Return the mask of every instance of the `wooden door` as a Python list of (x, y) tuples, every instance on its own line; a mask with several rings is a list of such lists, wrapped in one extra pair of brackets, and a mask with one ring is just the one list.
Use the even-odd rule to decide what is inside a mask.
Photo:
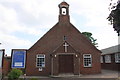
[(59, 73), (73, 73), (73, 55), (59, 55)]

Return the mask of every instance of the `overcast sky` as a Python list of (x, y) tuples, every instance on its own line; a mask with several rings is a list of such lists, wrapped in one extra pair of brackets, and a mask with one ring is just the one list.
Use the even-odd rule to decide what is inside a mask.
[[(51, 28), (58, 22), (58, 18), (59, 12), (58, 4), (62, 2), (64, 0), (0, 0), (0, 41), (2, 44), (1, 46), (0, 44), (0, 49), (6, 49), (6, 54), (11, 55), (11, 49), (28, 49), (39, 39)], [(89, 32), (93, 33), (93, 36), (96, 40), (97, 38), (98, 46), (99, 46), (98, 49), (103, 49), (108, 47), (113, 46), (118, 44), (118, 39), (117, 34), (112, 27), (107, 23), (109, 23), (106, 19), (110, 13), (108, 9), (108, 6), (110, 2), (110, 0), (69, 0), (65, 0), (70, 6), (70, 15), (71, 23), (81, 32)]]

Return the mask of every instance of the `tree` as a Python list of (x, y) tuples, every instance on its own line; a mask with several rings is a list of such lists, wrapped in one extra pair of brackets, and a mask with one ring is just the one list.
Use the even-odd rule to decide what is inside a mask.
[[(116, 2), (118, 3), (113, 3), (111, 2), (109, 6), (109, 10), (111, 10), (111, 11), (107, 19), (108, 19), (109, 22), (110, 20), (111, 25), (113, 25), (114, 30), (117, 31), (119, 37), (120, 33), (120, 1)], [(111, 0), (111, 1), (112, 1), (113, 0)]]
[(97, 48), (98, 46), (97, 45), (99, 44), (95, 42), (98, 40), (96, 38), (95, 40), (92, 36), (92, 33), (88, 32), (82, 32), (82, 34), (86, 36), (91, 42), (92, 44), (96, 46)]

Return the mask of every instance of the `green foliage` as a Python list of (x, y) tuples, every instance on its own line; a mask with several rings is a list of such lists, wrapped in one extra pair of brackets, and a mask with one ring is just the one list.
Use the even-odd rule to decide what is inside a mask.
[(18, 79), (21, 74), (22, 76), (22, 71), (18, 69), (12, 69), (10, 73), (8, 75), (8, 79), (11, 80)]
[[(114, 4), (111, 8), (110, 7), (111, 11), (107, 19), (108, 19), (109, 22), (110, 20), (111, 25), (113, 25), (114, 30), (117, 31), (118, 34), (120, 31), (120, 3), (119, 1), (115, 7)], [(111, 7), (112, 2), (110, 5)]]
[(97, 45), (99, 44), (95, 42), (98, 40), (96, 38), (95, 40), (92, 36), (92, 33), (88, 32), (82, 32), (82, 34), (86, 36), (91, 42), (92, 44), (96, 46), (97, 48), (98, 46)]
[(39, 80), (36, 78), (32, 78), (29, 80)]
[(25, 80), (23, 78), (19, 78), (19, 80)]

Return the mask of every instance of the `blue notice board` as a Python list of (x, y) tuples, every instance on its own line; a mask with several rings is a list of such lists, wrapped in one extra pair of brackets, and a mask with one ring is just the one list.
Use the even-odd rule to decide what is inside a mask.
[(19, 51), (13, 50), (12, 57), (12, 68), (25, 68), (26, 55), (26, 51)]

